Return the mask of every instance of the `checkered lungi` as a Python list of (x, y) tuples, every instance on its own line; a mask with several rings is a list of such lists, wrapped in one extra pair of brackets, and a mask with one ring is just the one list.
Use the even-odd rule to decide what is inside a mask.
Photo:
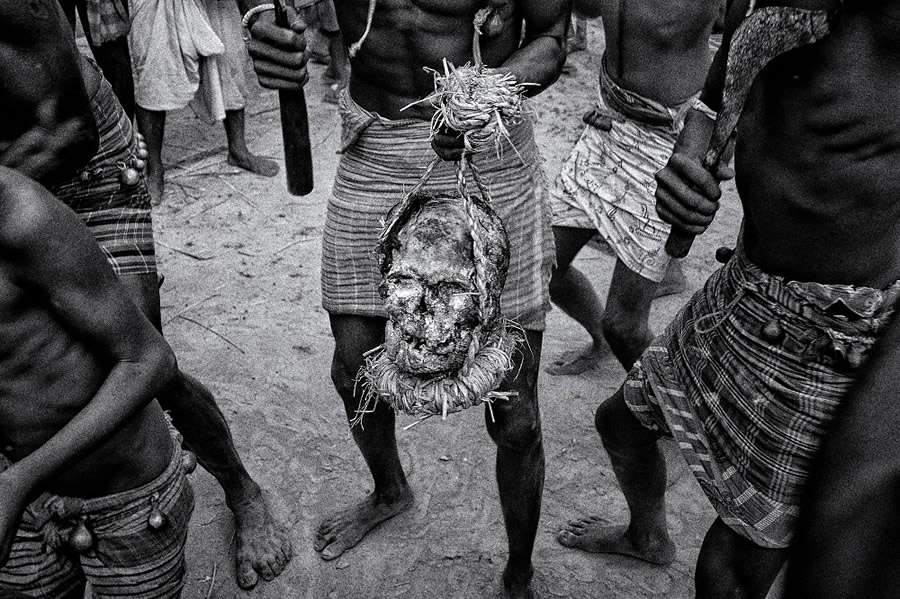
[[(189, 519), (194, 507), (193, 491), (184, 474), (181, 447), (175, 442), (170, 464), (155, 480), (134, 489), (103, 497), (83, 499), (65, 497), (44, 493), (27, 508), (19, 524), (8, 561), (0, 569), (0, 597), (37, 597), (49, 599), (68, 597), (87, 580), (97, 598), (174, 599), (180, 596), (185, 580), (185, 547)], [(92, 547), (84, 553), (76, 553), (64, 540), (79, 518), (84, 518), (95, 539)], [(150, 528), (148, 521), (154, 503), (165, 517), (167, 523), (160, 529)], [(8, 466), (8, 461), (0, 454), (0, 472)]]
[[(143, 174), (137, 185), (129, 186), (122, 183), (121, 174), (123, 169), (133, 164), (137, 150), (137, 137), (130, 121), (117, 99), (108, 81), (101, 76), (99, 88), (91, 99), (92, 110), (100, 135), (99, 148), (88, 164), (68, 180), (54, 187), (51, 191), (77, 214), (89, 229), (117, 275), (134, 275), (156, 273), (156, 266), (150, 198)], [(92, 66), (100, 72), (95, 62), (87, 59)]]
[(885, 290), (792, 281), (766, 274), (748, 260), (740, 247), (733, 258), (710, 278), (641, 357), (627, 377), (624, 388), (626, 404), (645, 427), (676, 439), (693, 473), (724, 522), (742, 536), (763, 547), (784, 548), (791, 542), (801, 497), (814, 456), (839, 404), (851, 389), (867, 354), (892, 316), (900, 293), (900, 281)]
[[(339, 163), (332, 196), (329, 201), (323, 238), (322, 277), (323, 306), (331, 313), (386, 317), (378, 290), (381, 275), (374, 251), (388, 211), (416, 184), (435, 155), (430, 143), (431, 123), (420, 119), (389, 120), (357, 106), (345, 90), (339, 105), (343, 121), (342, 144), (344, 150)], [(548, 281), (555, 254), (549, 211), (545, 198), (541, 160), (528, 121), (510, 128), (510, 141), (503, 144), (501, 157), (486, 151), (475, 157), (475, 163), (490, 193), (493, 206), (503, 221), (510, 240), (510, 265), (501, 301), (503, 314), (528, 330), (543, 330), (546, 312), (549, 306)], [(456, 193), (456, 167), (448, 161), (436, 167), (422, 191), (431, 193)], [(467, 178), (469, 189), (478, 189), (468, 173)]]

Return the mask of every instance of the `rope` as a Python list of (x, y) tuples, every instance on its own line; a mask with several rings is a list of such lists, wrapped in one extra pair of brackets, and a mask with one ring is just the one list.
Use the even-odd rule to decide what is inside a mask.
[[(479, 314), (481, 323), (487, 314), (487, 306), (488, 292), (484, 264), (485, 257), (483, 241), (478, 231), (474, 203), (468, 192), (464, 177), (465, 164), (470, 164), (470, 159), (467, 155), (457, 163), (457, 189), (463, 199), (463, 204), (472, 242), (473, 259), (475, 268), (475, 284), (479, 294)], [(484, 201), (489, 200), (485, 196)]]
[(349, 46), (348, 53), (351, 58), (355, 57), (370, 32), (372, 26), (377, 0), (369, 0), (366, 26), (361, 38)]

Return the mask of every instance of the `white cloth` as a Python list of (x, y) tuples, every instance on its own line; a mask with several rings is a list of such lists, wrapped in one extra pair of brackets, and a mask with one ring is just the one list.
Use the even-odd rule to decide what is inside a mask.
[(132, 26), (130, 41), (134, 74), (136, 103), (144, 109), (158, 111), (178, 110), (190, 104), (200, 117), (211, 122), (225, 118), (225, 111), (243, 108), (246, 85), (242, 66), (246, 53), (241, 36), (240, 14), (234, 0), (131, 0)]
[[(655, 209), (656, 173), (666, 165), (683, 122), (683, 112), (671, 111), (677, 116), (670, 126), (645, 124), (623, 115), (613, 119), (609, 132), (588, 125), (567, 159), (551, 191), (551, 205), (553, 212), (553, 225), (597, 230), (622, 262), (632, 271), (649, 280), (660, 282), (666, 274), (669, 258), (663, 249), (671, 227), (659, 218)], [(602, 94), (598, 94), (598, 107), (607, 114), (617, 114), (603, 99)]]

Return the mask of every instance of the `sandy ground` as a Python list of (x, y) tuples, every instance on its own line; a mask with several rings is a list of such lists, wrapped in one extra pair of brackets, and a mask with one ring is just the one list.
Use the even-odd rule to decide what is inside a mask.
[[(358, 499), (371, 489), (371, 480), (351, 438), (340, 403), (328, 375), (333, 342), (319, 292), (320, 236), (337, 161), (339, 126), (335, 107), (322, 102), (321, 66), (313, 65), (307, 96), (314, 156), (315, 190), (305, 198), (288, 195), (282, 175), (270, 180), (241, 172), (226, 164), (224, 128), (204, 124), (187, 111), (169, 114), (167, 135), (167, 198), (154, 214), (159, 265), (166, 278), (162, 291), (164, 329), (183, 369), (204, 381), (217, 396), (249, 470), (267, 490), (279, 516), (291, 526), (296, 555), (282, 576), (247, 593), (237, 588), (233, 571), (234, 543), (232, 518), (212, 477), (200, 469), (191, 477), (198, 496), (189, 538), (186, 598), (470, 598), (495, 596), (506, 555), (506, 542), (494, 479), (494, 448), (474, 410), (397, 433), (403, 462), (418, 497), (414, 508), (371, 533), (359, 546), (333, 562), (324, 562), (312, 548), (313, 531), (321, 517)], [(694, 566), (705, 530), (715, 515), (696, 484), (677, 463), (667, 513), (679, 556), (670, 568), (654, 567), (626, 558), (585, 554), (559, 546), (554, 537), (563, 522), (581, 514), (598, 514), (620, 521), (626, 508), (593, 425), (593, 411), (624, 379), (620, 367), (611, 357), (591, 376), (555, 377), (543, 373), (539, 382), (547, 462), (543, 509), (535, 551), (536, 589), (541, 597), (692, 597)], [(545, 156), (547, 176), (553, 178), (582, 128), (580, 116), (592, 103), (603, 34), (591, 23), (588, 50), (571, 55), (570, 61), (577, 69), (535, 100), (538, 140)], [(694, 291), (715, 267), (714, 249), (735, 239), (741, 211), (730, 186), (715, 225), (695, 245), (684, 266)], [(248, 110), (248, 137), (252, 150), (283, 162), (276, 93), (257, 89)], [(587, 334), (556, 309), (549, 315), (543, 350), (546, 363), (567, 348), (588, 344)], [(610, 256), (588, 247), (576, 261), (604, 295), (614, 262)], [(652, 326), (660, 331), (690, 293), (658, 299), (652, 312)]]

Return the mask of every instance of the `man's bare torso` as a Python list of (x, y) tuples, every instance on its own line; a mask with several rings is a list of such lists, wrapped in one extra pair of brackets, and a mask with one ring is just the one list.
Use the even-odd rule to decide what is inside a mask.
[[(23, 458), (41, 446), (76, 415), (92, 398), (110, 369), (84, 342), (76, 340), (53, 316), (47, 303), (30, 290), (22, 288), (11, 275), (4, 258), (0, 257), (0, 452), (14, 461)], [(135, 487), (150, 480), (168, 464), (171, 453), (146, 451), (168, 437), (167, 425), (155, 400), (144, 409), (114, 436), (58, 478), (47, 490), (60, 494), (85, 497), (100, 496)], [(147, 475), (148, 480), (136, 480), (142, 474)]]
[[(350, 92), (355, 101), (365, 108), (376, 112), (387, 118), (430, 118), (433, 111), (428, 105), (417, 105), (401, 112), (402, 107), (428, 96), (434, 89), (433, 76), (425, 67), (443, 71), (443, 59), (457, 66), (473, 62), (473, 20), (477, 11), (484, 7), (484, 2), (477, 0), (377, 0), (372, 27), (359, 52), (351, 62)], [(487, 66), (500, 66), (518, 47), (521, 34), (522, 13), (518, 5), (540, 2), (542, 0), (511, 0), (517, 4), (514, 18), (499, 36), (482, 40), (482, 57)], [(344, 41), (350, 45), (359, 39), (365, 31), (368, 0), (335, 0), (335, 6)]]
[(34, 121), (33, 107), (38, 104), (38, 99), (50, 92), (52, 87), (81, 84), (80, 71), (72, 68), (71, 55), (78, 56), (73, 35), (59, 6), (53, 5), (54, 12), (40, 3), (0, 0), (0, 73), (4, 88), (0, 92), (0, 103), (3, 107), (4, 118), (0, 120), (0, 151), (30, 127)]
[(602, 4), (602, 18), (605, 34), (607, 67), (613, 80), (623, 87), (669, 106), (683, 102), (701, 88), (711, 60), (708, 41), (718, 4), (716, 0), (605, 0)]
[(896, 108), (900, 103), (900, 1), (882, 2), (879, 14), (872, 9), (843, 13), (834, 24), (831, 34), (819, 43), (789, 52), (770, 62), (753, 86), (740, 121), (736, 157), (737, 181), (745, 212), (745, 242), (750, 258), (767, 271), (799, 280), (884, 287), (900, 277), (900, 116)]

